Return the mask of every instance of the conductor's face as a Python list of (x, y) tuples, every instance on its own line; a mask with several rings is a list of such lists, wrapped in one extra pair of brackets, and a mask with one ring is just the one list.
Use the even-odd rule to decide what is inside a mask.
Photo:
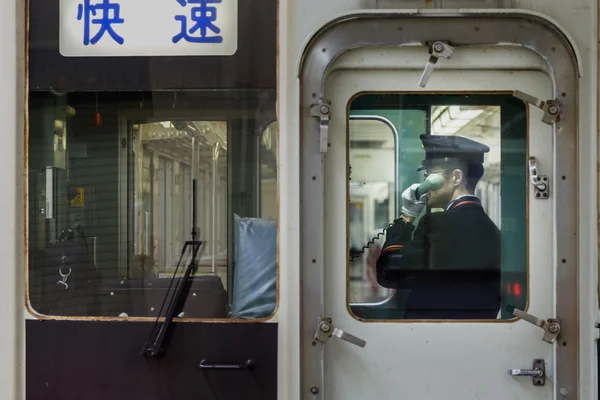
[(432, 208), (445, 208), (450, 201), (454, 198), (457, 193), (464, 185), (464, 179), (462, 171), (458, 169), (452, 170), (446, 170), (438, 166), (434, 166), (426, 170), (426, 176), (434, 173), (441, 175), (444, 179), (443, 186), (438, 190), (429, 192), (428, 196), (427, 205)]

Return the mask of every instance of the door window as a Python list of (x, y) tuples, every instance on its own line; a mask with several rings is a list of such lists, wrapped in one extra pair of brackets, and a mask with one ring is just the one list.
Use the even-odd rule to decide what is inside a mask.
[[(505, 306), (526, 309), (528, 288), (527, 231), (528, 183), (527, 168), (527, 109), (525, 104), (510, 94), (393, 94), (365, 93), (354, 98), (349, 105), (349, 172), (349, 257), (347, 302), (352, 315), (361, 320), (504, 320), (513, 318)], [(398, 132), (394, 146), (362, 148), (352, 145), (358, 140), (374, 140), (376, 129), (360, 129), (351, 121), (365, 115), (383, 118), (391, 124), (390, 132)], [(359, 187), (365, 187), (370, 177), (390, 176), (385, 197), (375, 187), (365, 190), (360, 200), (354, 197)], [(359, 157), (372, 157), (373, 162), (361, 163), (354, 161)]]

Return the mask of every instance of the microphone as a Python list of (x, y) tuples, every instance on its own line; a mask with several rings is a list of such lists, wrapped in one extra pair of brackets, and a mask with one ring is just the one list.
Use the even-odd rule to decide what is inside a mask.
[(432, 174), (427, 177), (425, 181), (419, 185), (415, 191), (415, 195), (416, 199), (420, 200), (420, 197), (432, 190), (438, 190), (442, 187), (444, 183), (444, 179), (441, 175), (437, 174)]

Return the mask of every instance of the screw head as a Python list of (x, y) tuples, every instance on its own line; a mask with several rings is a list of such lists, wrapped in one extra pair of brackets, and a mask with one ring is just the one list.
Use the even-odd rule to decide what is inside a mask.
[(325, 114), (329, 113), (330, 109), (329, 106), (325, 105), (322, 105), (320, 108), (320, 112), (324, 114)]
[(311, 393), (315, 395), (319, 393), (319, 389), (317, 387), (313, 387), (310, 389)]
[(557, 114), (559, 110), (558, 107), (559, 106), (553, 105), (548, 108), (548, 112), (553, 115)]
[(558, 325), (554, 324), (551, 324), (548, 328), (548, 330), (552, 333), (558, 333), (559, 329)]
[(331, 329), (330, 325), (326, 323), (322, 323), (320, 327), (320, 329), (324, 332), (329, 332)]

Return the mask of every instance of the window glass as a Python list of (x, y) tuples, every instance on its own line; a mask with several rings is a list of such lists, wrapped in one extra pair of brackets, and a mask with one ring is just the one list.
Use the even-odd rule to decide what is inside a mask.
[[(512, 319), (503, 306), (510, 304), (524, 310), (527, 303), (527, 175), (527, 117), (525, 105), (511, 95), (455, 94), (437, 95), (363, 94), (352, 100), (349, 111), (350, 163), (349, 196), (349, 308), (356, 317), (363, 320)], [(363, 130), (356, 124), (357, 118), (383, 118), (389, 123), (388, 133), (396, 132), (397, 141), (386, 150), (395, 158), (389, 159), (379, 154), (380, 146), (356, 146), (354, 136), (375, 142), (377, 131), (374, 126)], [(377, 190), (375, 182), (382, 176), (388, 177), (386, 190)], [(361, 196), (358, 189), (371, 185)], [(375, 161), (370, 163), (356, 161), (370, 158)]]
[[(196, 239), (203, 242), (182, 316), (190, 318), (266, 318), (274, 311), (276, 303), (276, 249), (277, 215), (276, 124), (268, 117), (274, 114), (275, 90), (251, 90), (202, 91), (90, 92), (35, 91), (30, 93), (29, 154), (29, 292), (31, 306), (35, 312), (46, 315), (110, 317), (158, 317), (173, 277), (178, 281), (192, 259), (189, 246), (182, 255), (186, 241), (191, 241), (195, 215)], [(193, 195), (193, 180), (196, 184), (196, 196)]]

